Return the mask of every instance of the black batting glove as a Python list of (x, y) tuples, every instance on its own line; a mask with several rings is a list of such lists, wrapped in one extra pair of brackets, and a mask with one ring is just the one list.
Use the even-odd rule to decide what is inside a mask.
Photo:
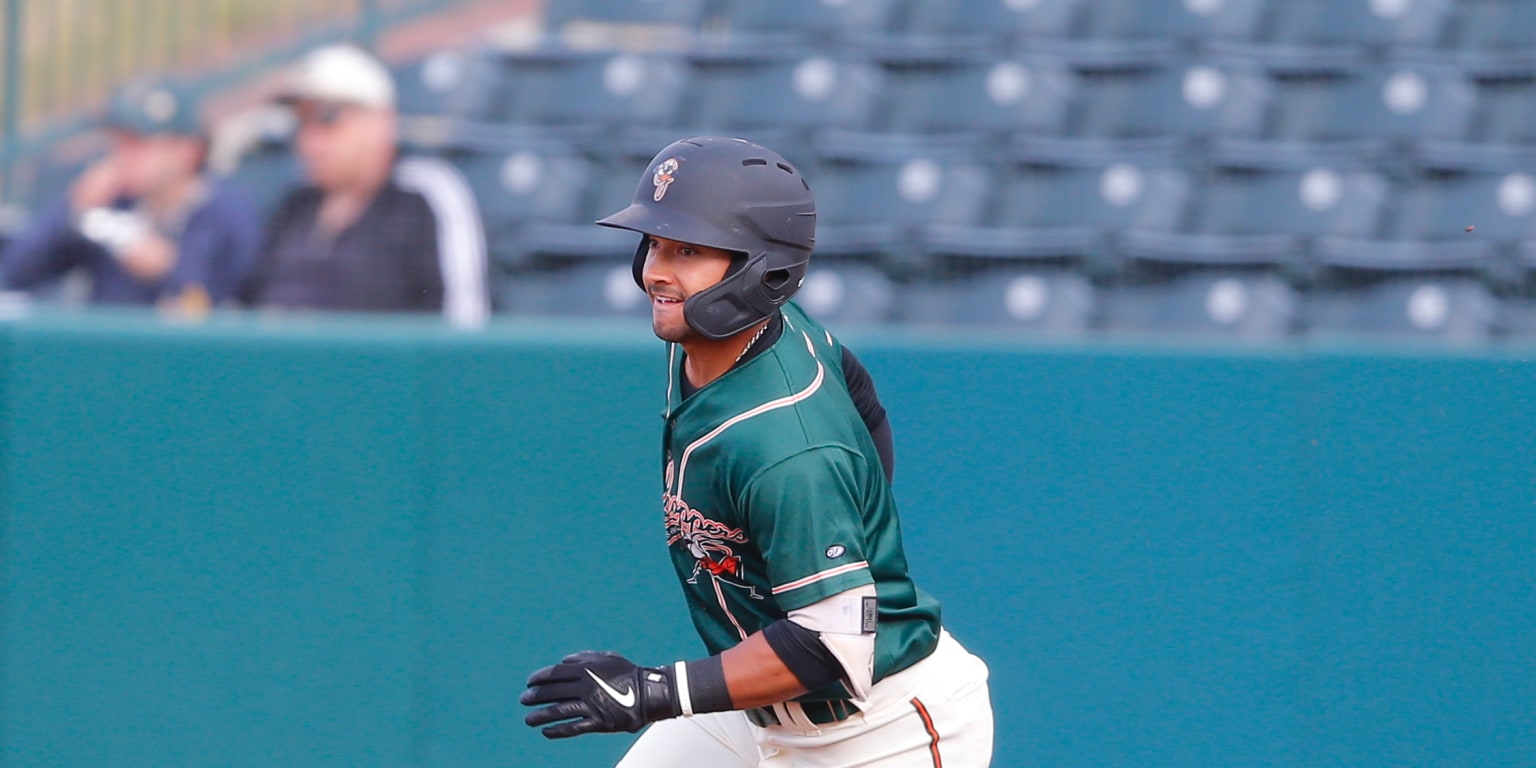
[(558, 664), (538, 670), (528, 680), (528, 688), (519, 699), (522, 704), (532, 706), (545, 705), (527, 715), (524, 722), (533, 727), (545, 726), (541, 731), (548, 739), (565, 738), (593, 732), (635, 732), (653, 721), (680, 716), (681, 710), (671, 667), (647, 668), (639, 667), (619, 654), (610, 652), (583, 651), (566, 657)]

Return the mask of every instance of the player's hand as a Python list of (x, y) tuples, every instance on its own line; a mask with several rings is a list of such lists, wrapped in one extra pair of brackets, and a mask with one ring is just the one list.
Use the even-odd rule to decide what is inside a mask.
[(531, 727), (545, 726), (541, 732), (550, 739), (565, 738), (592, 732), (634, 732), (653, 721), (675, 717), (681, 714), (671, 668), (641, 668), (617, 653), (585, 651), (565, 657), (559, 664), (536, 671), (528, 680), (528, 688), (519, 699), (523, 705), (545, 705), (526, 716), (525, 721)]

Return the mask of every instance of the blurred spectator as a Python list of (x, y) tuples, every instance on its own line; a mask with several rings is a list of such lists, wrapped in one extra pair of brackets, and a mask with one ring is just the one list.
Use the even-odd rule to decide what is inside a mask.
[(82, 172), (64, 199), (40, 213), (0, 253), (0, 287), (30, 291), (54, 282), (78, 268), (88, 274), (90, 301), (101, 304), (142, 305), (160, 303), (198, 311), (231, 297), (252, 260), (260, 237), (260, 224), (253, 208), (241, 193), (208, 177), (204, 171), (209, 142), (198, 120), (198, 104), (188, 90), (172, 82), (146, 80), (130, 84), (113, 95), (102, 122), (111, 139), (108, 155)]
[(296, 148), (309, 182), (286, 195), (271, 220), (254, 270), (242, 290), (242, 299), (255, 307), (358, 311), (444, 311), (452, 318), (473, 324), (486, 314), (483, 241), (478, 212), (460, 177), (435, 172), (430, 164), (397, 163), (397, 121), (394, 85), (385, 67), (361, 49), (337, 44), (314, 51), (292, 69), (280, 100), (292, 108), (297, 124)]

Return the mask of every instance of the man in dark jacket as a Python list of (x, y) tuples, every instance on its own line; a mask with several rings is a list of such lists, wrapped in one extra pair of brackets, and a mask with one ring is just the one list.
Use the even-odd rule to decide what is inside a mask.
[(420, 194), (403, 189), (393, 181), (396, 140), (395, 88), (382, 64), (358, 48), (341, 45), (316, 50), (291, 70), (281, 100), (292, 108), (297, 121), (296, 147), (310, 183), (288, 193), (269, 223), (257, 265), (242, 290), (242, 298), (254, 307), (301, 310), (440, 312), (443, 304), (443, 284), (438, 255), (437, 225), (431, 208)]
[(139, 305), (162, 304), (200, 311), (231, 296), (253, 257), (260, 237), (260, 223), (253, 207), (241, 192), (208, 177), (204, 171), (208, 145), (192, 92), (174, 82), (148, 79), (126, 85), (110, 99), (102, 123), (112, 142), (108, 154), (81, 173), (64, 199), (42, 210), (0, 254), (0, 289), (30, 290), (42, 288), (79, 269), (89, 278), (89, 299), (96, 304)]

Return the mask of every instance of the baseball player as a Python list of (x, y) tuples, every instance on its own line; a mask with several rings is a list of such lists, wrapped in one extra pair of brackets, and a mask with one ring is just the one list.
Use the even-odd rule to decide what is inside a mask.
[(551, 738), (649, 728), (620, 763), (621, 768), (688, 766), (988, 766), (993, 730), (985, 664), (943, 630), (938, 603), (910, 580), (890, 483), (889, 429), (866, 371), (836, 339), (789, 301), (805, 275), (814, 240), (815, 210), (811, 190), (794, 166), (766, 147), (738, 139), (703, 137), (676, 142), (654, 157), (630, 206), (597, 223), (642, 234), (633, 264), (634, 278), (651, 298), (654, 330), (669, 348), (662, 501), (666, 539), (695, 626), (711, 656), (644, 668), (615, 653), (584, 651), (534, 673), (520, 701), (537, 707), (525, 720)]

